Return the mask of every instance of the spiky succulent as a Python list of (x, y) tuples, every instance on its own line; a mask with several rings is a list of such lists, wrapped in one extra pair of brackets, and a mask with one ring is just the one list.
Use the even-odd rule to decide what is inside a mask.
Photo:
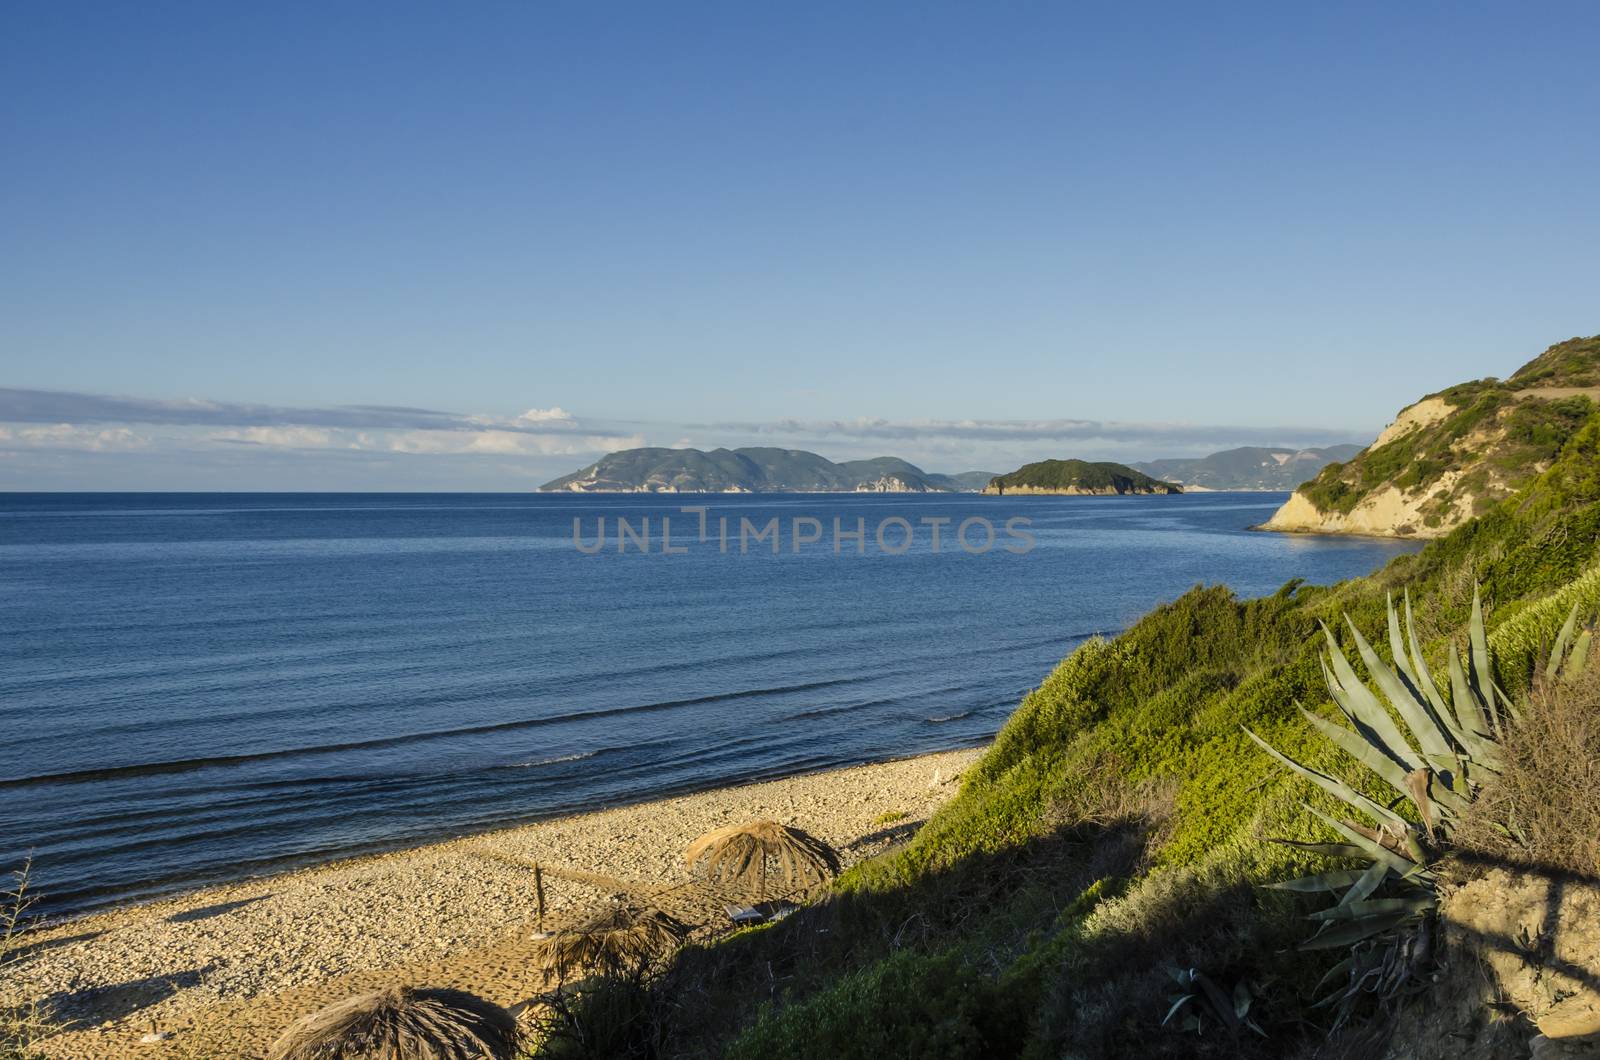
[(1560, 630), (1542, 672), (1543, 680), (1548, 683), (1568, 682), (1577, 678), (1586, 670), (1592, 637), (1592, 632), (1588, 627), (1578, 628), (1581, 601), (1574, 603), (1564, 624)]
[[(1369, 819), (1340, 819), (1308, 805), (1308, 810), (1340, 836), (1336, 843), (1282, 842), (1327, 855), (1367, 861), (1365, 868), (1341, 869), (1271, 885), (1282, 890), (1339, 894), (1337, 904), (1311, 915), (1320, 926), (1302, 949), (1352, 948), (1351, 954), (1328, 974), (1349, 976), (1347, 984), (1326, 1001), (1341, 1003), (1341, 1022), (1351, 1002), (1362, 992), (1390, 995), (1412, 980), (1431, 955), (1427, 919), (1437, 906), (1434, 863), (1457, 820), (1474, 797), (1483, 775), (1501, 769), (1504, 716), (1515, 716), (1514, 706), (1494, 682), (1479, 596), (1475, 590), (1464, 661), (1453, 643), (1446, 651), (1449, 697), (1435, 683), (1418, 641), (1408, 595), (1404, 605), (1404, 628), (1391, 596), (1387, 607), (1389, 642), (1394, 665), (1385, 663), (1346, 615), (1356, 650), (1377, 691), (1361, 680), (1324, 624), (1328, 650), (1322, 662), (1327, 688), (1350, 727), (1341, 726), (1299, 707), (1312, 726), (1395, 792), (1395, 799), (1380, 803), (1348, 783), (1285, 755), (1247, 728), (1246, 733), (1275, 759)], [(1396, 811), (1405, 801), (1412, 805), (1413, 816)]]

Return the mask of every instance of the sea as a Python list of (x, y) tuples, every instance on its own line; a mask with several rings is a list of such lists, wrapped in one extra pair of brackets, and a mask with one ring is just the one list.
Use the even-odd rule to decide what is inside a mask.
[(1255, 532), (1286, 493), (1217, 493), (1131, 497), (1013, 497), (895, 494), (530, 494), (0, 493), (0, 872), (31, 861), (43, 913), (66, 915), (182, 889), (558, 815), (754, 780), (980, 744), (993, 737), (1024, 694), (1087, 637), (1113, 634), (1198, 584), (1225, 583), (1242, 597), (1272, 593), (1292, 578), (1324, 584), (1373, 571), (1415, 543)]

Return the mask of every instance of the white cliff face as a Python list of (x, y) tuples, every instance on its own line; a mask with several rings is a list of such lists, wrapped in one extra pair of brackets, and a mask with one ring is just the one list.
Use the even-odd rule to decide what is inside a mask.
[(1455, 499), (1448, 513), (1431, 526), (1426, 523), (1424, 511), (1435, 499), (1449, 494), (1461, 472), (1449, 472), (1432, 487), (1409, 495), (1392, 485), (1367, 495), (1350, 513), (1323, 512), (1298, 491), (1263, 525), (1262, 529), (1290, 532), (1357, 534), (1375, 536), (1397, 536), (1429, 539), (1442, 536), (1471, 517), (1472, 497), (1464, 496)]
[(855, 492), (929, 492), (924, 488), (910, 485), (901, 478), (891, 475), (885, 475), (872, 482), (866, 482), (859, 484), (855, 487)]
[[(1444, 536), (1473, 517), (1479, 499), (1498, 500), (1514, 491), (1504, 474), (1490, 466), (1488, 473), (1480, 475), (1472, 489), (1457, 490), (1464, 477), (1481, 464), (1481, 455), (1491, 451), (1506, 434), (1501, 420), (1508, 409), (1452, 445), (1467, 465), (1444, 472), (1432, 480), (1404, 489), (1392, 483), (1380, 485), (1363, 496), (1349, 512), (1323, 511), (1298, 489), (1260, 529), (1277, 531), (1315, 533), (1335, 533), (1430, 539)], [(1404, 409), (1365, 452), (1370, 453), (1441, 422), (1457, 410), (1441, 397), (1426, 398)], [(1543, 471), (1543, 466), (1531, 467), (1531, 471)]]
[(1403, 409), (1392, 423), (1385, 428), (1369, 448), (1376, 449), (1414, 431), (1441, 421), (1451, 413), (1452, 407), (1441, 396), (1425, 399)]

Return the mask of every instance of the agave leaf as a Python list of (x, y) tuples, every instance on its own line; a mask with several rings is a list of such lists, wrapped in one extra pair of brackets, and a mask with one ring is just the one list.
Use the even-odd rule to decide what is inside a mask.
[(1355, 964), (1355, 957), (1346, 957), (1337, 963), (1324, 974), (1313, 989), (1312, 993), (1316, 993), (1331, 981), (1342, 975), (1349, 975)]
[[(1415, 625), (1408, 589), (1404, 598), (1406, 636), (1415, 670), (1414, 686), (1422, 692), (1418, 699), (1431, 720), (1439, 729), (1451, 745), (1470, 756), (1472, 752), (1473, 740), (1463, 729), (1445, 701), (1428, 668), (1415, 631)], [(1460, 762), (1445, 762), (1434, 758), (1429, 761), (1436, 770), (1449, 773), (1453, 783), (1461, 773)], [(1396, 632), (1391, 630), (1391, 643), (1396, 639)]]
[(1495, 701), (1495, 687), (1492, 675), (1479, 590), (1475, 585), (1471, 617), (1468, 630), (1471, 676), (1475, 683), (1481, 701), (1490, 707), (1488, 720), (1491, 726), (1491, 734), (1497, 738), (1501, 737), (1497, 716), (1493, 708)]
[(1314, 842), (1277, 838), (1273, 838), (1268, 841), (1281, 845), (1288, 846), (1329, 857), (1370, 859), (1367, 849), (1350, 843), (1336, 843)]
[(1554, 680), (1562, 671), (1569, 643), (1573, 637), (1579, 614), (1580, 602), (1575, 601), (1571, 610), (1557, 637), (1549, 656), (1544, 675), (1547, 680)]
[(1426, 769), (1419, 769), (1407, 775), (1406, 781), (1411, 800), (1417, 808), (1423, 824), (1431, 836), (1439, 826), (1434, 804), (1429, 794), (1429, 780), (1432, 774)]
[(1460, 723), (1463, 729), (1483, 739), (1490, 738), (1491, 731), (1488, 720), (1484, 715), (1483, 704), (1467, 681), (1459, 652), (1453, 643), (1448, 652), (1449, 675), (1452, 691), (1452, 701)]
[[(1305, 877), (1277, 882), (1265, 885), (1269, 889), (1306, 893), (1326, 892), (1333, 893), (1340, 889), (1357, 885), (1373, 869), (1351, 869), (1335, 870), (1315, 876)], [(1380, 868), (1387, 868), (1380, 864), (1374, 863)]]
[(1496, 682), (1493, 686), (1495, 698), (1499, 704), (1500, 710), (1514, 721), (1518, 722), (1522, 720), (1521, 712), (1512, 700)]
[(1398, 874), (1404, 876), (1411, 874), (1424, 866), (1397, 853), (1374, 839), (1364, 835), (1346, 822), (1334, 818), (1306, 803), (1308, 810), (1335, 830), (1344, 838), (1362, 849), (1364, 857), (1382, 862)]
[(1401, 677), (1410, 685), (1413, 692), (1419, 692), (1419, 677), (1407, 654), (1401, 632), (1398, 614), (1391, 591), (1387, 596), (1387, 614), (1389, 643), (1393, 659)]
[(1244, 981), (1240, 980), (1235, 986), (1233, 993), (1233, 1007), (1236, 1017), (1241, 1020), (1245, 1019), (1253, 1002), (1253, 998), (1248, 987)]
[(1350, 888), (1339, 902), (1342, 907), (1365, 901), (1381, 884), (1388, 874), (1388, 865), (1375, 861)]
[(1398, 927), (1410, 920), (1416, 919), (1417, 914), (1410, 912), (1399, 912), (1385, 915), (1378, 915), (1341, 924), (1315, 936), (1300, 945), (1301, 951), (1344, 947)]
[(1397, 913), (1421, 914), (1437, 906), (1437, 898), (1430, 895), (1426, 897), (1365, 900), (1343, 904), (1310, 914), (1310, 919), (1322, 921), (1337, 920), (1359, 920), (1367, 917)]
[(1586, 671), (1587, 659), (1590, 648), (1592, 635), (1590, 630), (1584, 629), (1577, 637), (1569, 657), (1563, 668), (1563, 675), (1570, 679), (1581, 676)]
[(1401, 795), (1407, 795), (1405, 784), (1406, 772), (1359, 735), (1314, 714), (1302, 707), (1298, 707), (1302, 715), (1332, 742), (1380, 777)]
[(1376, 737), (1375, 743), (1408, 772), (1420, 764), (1418, 755), (1400, 731), (1387, 710), (1372, 691), (1357, 676), (1330, 631), (1324, 623), (1323, 630), (1329, 646), (1328, 660), (1336, 683), (1330, 685), (1330, 691), (1337, 686), (1347, 699), (1347, 710), (1359, 723), (1372, 730)]
[(1382, 742), (1368, 726), (1363, 725), (1355, 713), (1350, 699), (1330, 669), (1326, 658), (1319, 654), (1318, 658), (1328, 691), (1341, 711), (1362, 734), (1364, 739), (1376, 746), (1381, 746)]
[(1229, 997), (1205, 974), (1197, 972), (1194, 979), (1200, 987), (1218, 1015), (1232, 1033), (1237, 1031), (1239, 1024)]
[(1163, 1026), (1167, 1024), (1178, 1011), (1187, 1003), (1193, 1000), (1197, 996), (1191, 993), (1182, 995), (1175, 1000), (1164, 1018), (1161, 1022)]
[(1354, 638), (1357, 649), (1369, 673), (1418, 741), (1425, 756), (1431, 759), (1437, 757), (1449, 760), (1454, 756), (1447, 735), (1434, 720), (1413, 689), (1407, 688), (1393, 669), (1384, 664), (1347, 615), (1346, 621)]
[(1243, 731), (1256, 743), (1282, 764), (1309, 780), (1331, 795), (1380, 822), (1389, 824), (1403, 830), (1410, 826), (1405, 819), (1356, 790), (1347, 783), (1313, 769), (1281, 753), (1246, 727)]
[(1417, 639), (1408, 589), (1404, 601), (1407, 636), (1419, 680), (1420, 687), (1431, 703), (1436, 714), (1442, 719), (1449, 719), (1450, 712), (1427, 667), (1426, 661)]

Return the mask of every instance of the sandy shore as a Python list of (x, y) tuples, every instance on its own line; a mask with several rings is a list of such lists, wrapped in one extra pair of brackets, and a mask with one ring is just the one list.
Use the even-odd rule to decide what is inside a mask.
[(33, 936), (33, 958), (6, 972), (5, 1000), (41, 1000), (67, 1028), (44, 1045), (46, 1056), (87, 1060), (126, 1056), (247, 1059), (259, 1056), (292, 1018), (354, 993), (400, 983), (463, 988), (510, 1006), (541, 990), (545, 972), (529, 955), (539, 923), (532, 881), (533, 863), (543, 866), (547, 907), (543, 928), (555, 929), (622, 895), (664, 908), (711, 935), (726, 929), (725, 896), (690, 882), (680, 855), (692, 839), (713, 828), (763, 816), (799, 826), (837, 847), (846, 865), (904, 840), (956, 789), (955, 779), (982, 752), (971, 749), (820, 773), (573, 816), (202, 891), (76, 920)]

